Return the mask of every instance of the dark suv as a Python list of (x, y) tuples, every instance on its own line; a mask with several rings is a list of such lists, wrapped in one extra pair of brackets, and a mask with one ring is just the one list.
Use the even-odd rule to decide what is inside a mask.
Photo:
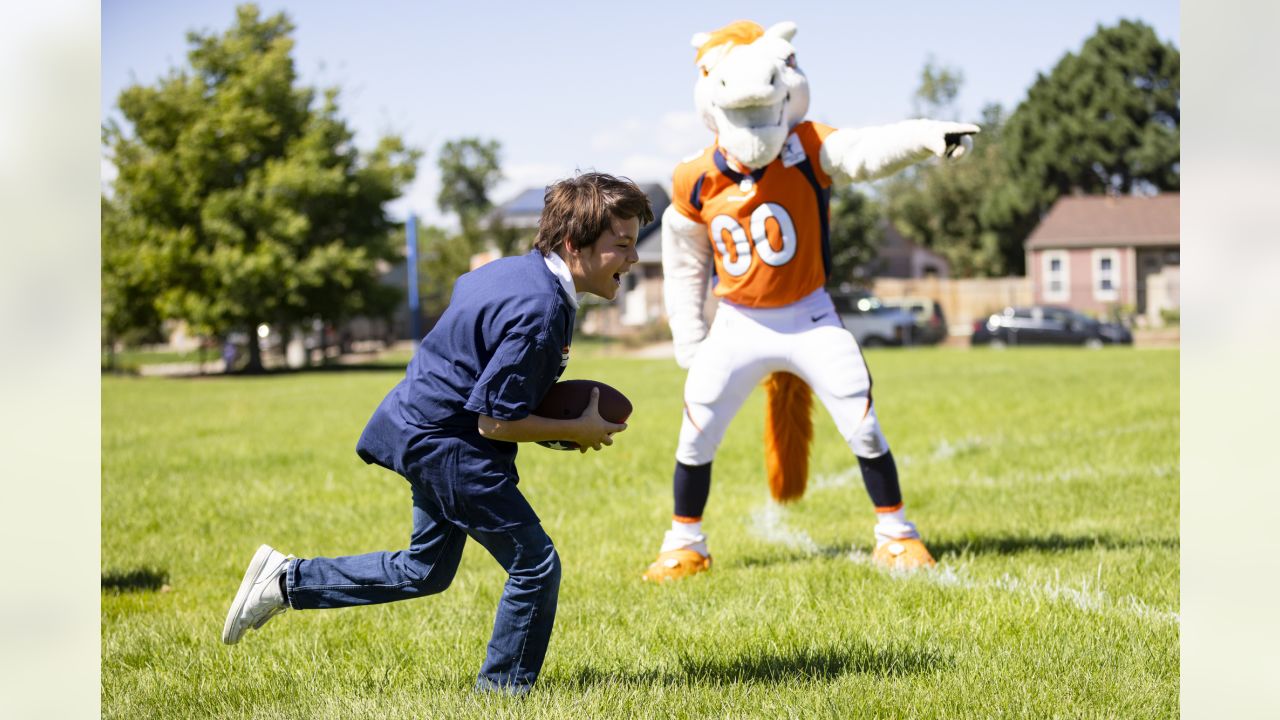
[(983, 321), (975, 321), (971, 345), (1011, 346), (1016, 345), (1063, 344), (1099, 347), (1109, 344), (1132, 344), (1133, 338), (1129, 330), (1118, 324), (1100, 322), (1067, 308), (1048, 306), (1030, 306), (1026, 307), (1009, 307)]

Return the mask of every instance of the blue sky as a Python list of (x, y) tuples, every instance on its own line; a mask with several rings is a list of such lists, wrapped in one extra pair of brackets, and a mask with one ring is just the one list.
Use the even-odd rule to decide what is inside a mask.
[[(443, 141), (472, 134), (501, 141), (506, 179), (494, 194), (499, 201), (582, 168), (621, 173), (640, 181), (668, 182), (674, 164), (712, 139), (693, 111), (693, 34), (744, 18), (767, 25), (784, 20), (797, 22), (797, 59), (813, 85), (810, 117), (839, 126), (877, 125), (910, 116), (912, 93), (928, 57), (963, 71), (965, 79), (959, 100), (962, 119), (973, 119), (988, 101), (1014, 107), (1038, 73), (1047, 72), (1065, 52), (1076, 51), (1097, 26), (1130, 17), (1151, 25), (1162, 39), (1181, 47), (1179, 5), (1171, 0), (1079, 0), (1073, 3), (955, 2), (855, 3), (789, 2), (784, 12), (779, 2), (625, 3), (448, 3), (296, 1), (258, 3), (266, 14), (284, 10), (297, 24), (295, 61), (304, 83), (342, 88), (340, 107), (366, 148), (382, 133), (394, 131), (427, 152), (413, 187), (390, 211), (400, 218), (411, 208), (430, 222), (449, 222), (436, 210), (436, 152)], [(117, 94), (132, 82), (153, 83), (171, 67), (185, 64), (188, 29), (223, 30), (233, 21), (235, 2), (215, 0), (179, 3), (107, 0), (102, 3), (102, 113), (111, 118)]]

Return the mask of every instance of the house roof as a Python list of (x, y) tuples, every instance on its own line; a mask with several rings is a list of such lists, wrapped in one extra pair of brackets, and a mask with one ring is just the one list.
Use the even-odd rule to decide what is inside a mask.
[(1180, 238), (1180, 193), (1165, 193), (1147, 197), (1125, 196), (1066, 196), (1059, 198), (1025, 242), (1027, 250), (1050, 248), (1081, 247), (1158, 246), (1178, 245)]

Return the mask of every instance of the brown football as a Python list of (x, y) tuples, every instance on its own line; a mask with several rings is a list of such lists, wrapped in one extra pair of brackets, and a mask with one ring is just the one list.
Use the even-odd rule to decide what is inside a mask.
[[(625, 423), (632, 411), (632, 404), (622, 393), (610, 386), (598, 381), (581, 379), (558, 382), (551, 388), (538, 406), (533, 410), (533, 414), (544, 417), (559, 419), (570, 419), (580, 417), (588, 405), (592, 388), (599, 388), (600, 393), (598, 407), (601, 417), (613, 423)], [(578, 450), (577, 443), (570, 441), (544, 441), (537, 444), (548, 448), (564, 450)]]

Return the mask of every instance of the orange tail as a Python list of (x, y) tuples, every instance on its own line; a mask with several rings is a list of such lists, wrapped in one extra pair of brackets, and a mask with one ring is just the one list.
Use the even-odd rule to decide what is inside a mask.
[(777, 372), (770, 375), (765, 382), (767, 400), (764, 437), (767, 475), (772, 497), (779, 502), (793, 501), (803, 496), (807, 480), (810, 442), (813, 434), (812, 410), (812, 397), (810, 389), (800, 377), (787, 372)]

